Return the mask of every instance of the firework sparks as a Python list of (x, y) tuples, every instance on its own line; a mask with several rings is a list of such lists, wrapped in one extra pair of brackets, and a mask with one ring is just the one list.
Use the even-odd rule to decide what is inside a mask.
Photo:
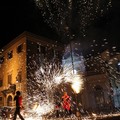
[(39, 7), (43, 17), (46, 23), (47, 23), (53, 28), (55, 28), (56, 32), (62, 36), (67, 36), (69, 37), (73, 35), (73, 34), (77, 36), (82, 34), (84, 36), (85, 34), (86, 28), (90, 23), (92, 21), (99, 15), (103, 16), (102, 15), (111, 7), (111, 0), (105, 0), (107, 1), (101, 0), (75, 0), (77, 1), (71, 0), (65, 0), (67, 1), (61, 0), (35, 0), (37, 6)]
[[(36, 61), (32, 61), (30, 66), (28, 67), (31, 69), (30, 72), (29, 78), (27, 82), (28, 88), (28, 95), (26, 95), (26, 98), (28, 102), (26, 108), (28, 108), (28, 113), (30, 113), (32, 118), (34, 115), (34, 118), (41, 117), (45, 115), (53, 113), (55, 108), (55, 103), (54, 96), (55, 90), (60, 84), (64, 83), (68, 83), (74, 84), (73, 81), (76, 80), (75, 76), (70, 72), (69, 73), (69, 69), (71, 71), (70, 67), (71, 67), (70, 65), (67, 67), (63, 69), (60, 63), (59, 64), (54, 62), (53, 60), (48, 62), (49, 61), (43, 60), (43, 61), (41, 65), (39, 65), (41, 61), (39, 57), (39, 63), (36, 63)], [(80, 82), (83, 83), (83, 81)], [(78, 80), (78, 78), (76, 79)], [(34, 67), (31, 67), (32, 66)], [(80, 88), (79, 89), (80, 91)]]

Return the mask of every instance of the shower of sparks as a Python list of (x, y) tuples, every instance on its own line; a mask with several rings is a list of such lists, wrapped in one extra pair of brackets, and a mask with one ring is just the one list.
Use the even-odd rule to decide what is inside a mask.
[[(52, 60), (49, 62), (43, 60), (43, 62), (41, 63), (42, 60), (40, 58), (42, 57), (38, 57), (40, 55), (37, 55), (37, 56), (39, 60), (39, 62), (36, 62), (36, 59), (31, 60), (31, 64), (32, 65), (28, 65), (28, 68), (30, 68), (30, 73), (28, 81), (27, 80), (28, 86), (28, 95), (26, 95), (26, 99), (23, 99), (25, 103), (25, 113), (24, 113), (26, 120), (33, 120), (31, 119), (38, 120), (42, 120), (42, 117), (44, 117), (44, 115), (50, 114), (54, 112), (55, 103), (54, 102), (54, 96), (55, 88), (57, 88), (60, 84), (69, 82), (73, 88), (73, 89), (78, 87), (76, 87), (76, 84), (81, 91), (82, 88), (83, 80), (82, 80), (80, 75), (80, 78), (78, 78), (81, 80), (78, 82), (74, 81), (73, 83), (74, 78), (75, 79), (72, 72), (72, 66), (68, 64), (68, 68), (67, 66), (66, 69), (63, 69), (60, 63), (58, 64)], [(114, 65), (117, 65), (113, 63), (118, 63), (119, 66), (119, 63), (120, 53), (117, 52), (117, 50), (116, 46), (113, 46), (112, 48), (113, 52), (105, 51), (106, 55), (102, 56), (100, 53), (100, 51), (96, 51), (96, 47), (100, 47), (99, 46), (99, 44), (97, 44), (96, 40), (93, 40), (93, 43), (90, 45), (92, 49), (91, 48), (91, 52), (95, 53), (97, 55), (95, 56), (89, 54), (85, 60), (86, 64), (86, 68), (89, 68), (90, 71), (93, 71), (97, 73), (107, 73), (107, 75), (110, 79), (110, 83), (113, 85), (115, 85), (116, 86), (111, 86), (111, 90), (114, 92), (111, 94), (108, 89), (108, 94), (113, 97), (115, 97), (116, 87), (118, 91), (119, 89), (120, 91), (120, 75), (117, 69)], [(102, 48), (104, 48), (108, 43), (106, 38), (102, 40), (104, 41), (103, 45), (105, 46), (100, 46)], [(116, 115), (114, 114), (104, 114), (106, 115), (102, 115), (103, 118), (106, 117), (110, 117)], [(110, 55), (115, 56), (112, 58), (107, 62), (106, 61), (107, 57), (111, 56)], [(88, 118), (89, 120), (89, 116), (85, 117), (83, 117), (84, 120)], [(78, 89), (74, 89), (77, 94), (79, 91), (80, 90), (76, 91)], [(23, 61), (21, 61), (17, 64), (19, 64), (23, 63)], [(119, 109), (119, 103), (118, 103), (116, 105)], [(92, 87), (94, 88), (95, 84), (93, 83)], [(97, 115), (96, 118), (101, 116), (101, 115)], [(31, 59), (35, 55), (29, 57), (31, 58)], [(109, 86), (106, 87), (110, 90)], [(112, 83), (114, 79), (114, 84), (113, 84)], [(76, 48), (74, 49), (80, 49), (78, 48), (74, 47)], [(78, 85), (80, 81), (80, 85), (80, 86)], [(81, 44), (79, 43), (74, 43), (77, 44)], [(61, 88), (60, 91), (62, 91)], [(97, 114), (95, 113), (94, 113), (95, 115)], [(118, 115), (120, 114), (115, 114)]]
[[(54, 112), (55, 108), (55, 98), (54, 100), (55, 94), (55, 90), (58, 86), (59, 85), (63, 83), (68, 83), (74, 84), (74, 81), (72, 80), (76, 79), (70, 71), (69, 73), (69, 69), (71, 71), (70, 67), (69, 65), (66, 69), (65, 68), (63, 73), (63, 69), (62, 66), (60, 63), (56, 63), (54, 60), (50, 61), (44, 60), (44, 58), (41, 64), (40, 60), (41, 61), (39, 57), (39, 61), (37, 64), (36, 59), (32, 61), (31, 62), (28, 68), (30, 68), (30, 73), (29, 77), (27, 81), (28, 91), (28, 95), (26, 95), (26, 98), (24, 102), (26, 103), (27, 100), (27, 102), (26, 107), (30, 117), (34, 117), (34, 119), (37, 117), (43, 117), (44, 115), (51, 114)], [(80, 81), (82, 85), (83, 82), (84, 81)], [(82, 88), (78, 88), (79, 90)], [(60, 103), (62, 102), (60, 101), (59, 101)], [(77, 79), (80, 80), (82, 79)], [(32, 58), (31, 56), (30, 58)], [(66, 75), (65, 73), (66, 71)], [(81, 87), (80, 85), (79, 87)]]
[(84, 37), (85, 35), (86, 28), (90, 23), (92, 21), (100, 15), (101, 16), (105, 14), (111, 6), (111, 0), (35, 0), (36, 4), (39, 8), (46, 23), (56, 30), (57, 33), (61, 36), (71, 37), (74, 35), (78, 36), (82, 34)]
[[(43, 59), (43, 62), (41, 63), (42, 60), (40, 58), (42, 57), (38, 57), (39, 61), (40, 62), (36, 62), (36, 59), (31, 60), (31, 65), (29, 65), (30, 69), (30, 73), (28, 81), (28, 93), (29, 93), (26, 98), (28, 102), (27, 101), (26, 107), (30, 117), (34, 117), (34, 119), (38, 117), (43, 117), (44, 115), (53, 114), (55, 109), (54, 93), (56, 88), (58, 88), (59, 85), (63, 83), (71, 83), (71, 87), (72, 87), (75, 93), (79, 93), (80, 91), (83, 87), (83, 80), (81, 75), (77, 79), (76, 81), (76, 76), (73, 75), (73, 70), (70, 62), (67, 66), (64, 67), (63, 64), (59, 63), (57, 63), (53, 60), (49, 61), (47, 61)], [(99, 51), (96, 51), (96, 47), (99, 47), (99, 44), (97, 44), (96, 40), (93, 40), (93, 42), (91, 45), (91, 51), (93, 50), (96, 55), (97, 56), (89, 55), (88, 54), (88, 58), (85, 59), (85, 62), (86, 68), (90, 68), (88, 69), (97, 73), (107, 73), (107, 76), (109, 76), (111, 83), (113, 78), (114, 79), (117, 86), (120, 86), (119, 74), (117, 71), (112, 65), (114, 62), (115, 60), (117, 63), (118, 59), (117, 56), (112, 59), (111, 59), (107, 64), (105, 59), (110, 55), (114, 54), (107, 51), (106, 50), (106, 55), (103, 57), (100, 53)], [(107, 41), (106, 37), (103, 41), (104, 43), (102, 44), (106, 45), (108, 44)], [(114, 45), (112, 48), (116, 53), (116, 55), (119, 55), (115, 50), (116, 50), (116, 47)], [(63, 92), (65, 90), (59, 89), (59, 91)], [(75, 50), (80, 49), (75, 46)], [(112, 97), (111, 92), (110, 94), (108, 89), (108, 95), (109, 93)], [(90, 86), (94, 88), (95, 85)], [(80, 43), (74, 43), (76, 45)], [(104, 46), (100, 46), (101, 48), (103, 47), (104, 49)], [(109, 86), (106, 87), (109, 89)], [(67, 51), (68, 52), (69, 52), (68, 48)], [(33, 71), (34, 69), (34, 73)], [(78, 90), (77, 88), (78, 86)]]

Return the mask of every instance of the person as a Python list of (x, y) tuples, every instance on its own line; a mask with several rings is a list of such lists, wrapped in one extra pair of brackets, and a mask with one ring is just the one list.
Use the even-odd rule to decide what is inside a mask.
[(59, 111), (60, 113), (60, 108), (61, 104), (58, 102), (56, 102), (55, 106), (56, 114), (56, 118), (58, 118), (60, 116)]
[(70, 115), (71, 114), (71, 110), (70, 97), (67, 93), (68, 92), (64, 92), (64, 95), (62, 97), (62, 104), (65, 111), (66, 116), (67, 115)]
[(13, 120), (16, 120), (17, 114), (21, 120), (24, 120), (23, 116), (20, 114), (20, 111), (22, 107), (22, 97), (20, 91), (17, 91), (16, 94), (15, 98), (14, 96), (14, 101), (16, 101), (16, 110), (15, 111)]

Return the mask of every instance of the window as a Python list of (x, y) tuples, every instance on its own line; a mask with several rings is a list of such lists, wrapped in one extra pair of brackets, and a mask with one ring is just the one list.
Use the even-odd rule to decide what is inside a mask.
[(2, 102), (2, 97), (0, 97), (0, 102)]
[(21, 71), (19, 72), (18, 73), (16, 80), (16, 81), (20, 83), (22, 80), (22, 72)]
[(62, 58), (62, 53), (57, 51), (57, 56), (60, 61)]
[(10, 94), (7, 99), (7, 106), (12, 106), (12, 96)]
[(4, 61), (4, 56), (0, 56), (0, 63), (1, 65)]
[(7, 55), (8, 59), (11, 59), (13, 56), (13, 51), (9, 51)]
[(55, 50), (51, 48), (51, 49), (48, 50), (47, 54), (49, 59), (53, 59), (55, 56)]
[(96, 103), (98, 108), (100, 108), (104, 107), (104, 95), (103, 88), (101, 86), (97, 85), (95, 88), (95, 92), (94, 95), (95, 93), (95, 97)]
[(11, 84), (12, 82), (12, 74), (9, 74), (8, 77), (8, 84)]
[(52, 49), (50, 50), (50, 54), (53, 58), (55, 56), (54, 53), (55, 53), (54, 49)]
[(23, 44), (20, 44), (17, 48), (17, 53), (19, 53), (23, 51)]
[(0, 79), (0, 87), (4, 86), (3, 85), (3, 81), (4, 80)]
[(37, 52), (40, 53), (41, 51), (41, 47), (38, 43), (37, 45)]
[(41, 53), (45, 54), (46, 52), (46, 48), (43, 46), (41, 46)]

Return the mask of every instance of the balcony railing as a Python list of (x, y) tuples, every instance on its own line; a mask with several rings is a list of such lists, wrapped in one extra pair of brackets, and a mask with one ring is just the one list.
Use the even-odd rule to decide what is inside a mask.
[(11, 84), (8, 88), (3, 90), (4, 91), (1, 91), (5, 96), (10, 93), (16, 94), (15, 93), (16, 89), (16, 85), (15, 84)]

